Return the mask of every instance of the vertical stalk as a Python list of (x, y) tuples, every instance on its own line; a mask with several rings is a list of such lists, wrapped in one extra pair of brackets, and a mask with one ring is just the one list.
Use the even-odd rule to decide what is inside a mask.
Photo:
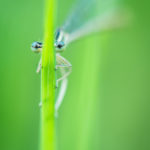
[(55, 65), (55, 54), (53, 46), (54, 23), (54, 0), (45, 0), (45, 6), (46, 10), (45, 15), (46, 16), (45, 21), (45, 30), (44, 45), (42, 55), (42, 64), (41, 83), (42, 89), (41, 87), (42, 103), (42, 110), (41, 112), (42, 120), (41, 126), (42, 124), (41, 133), (41, 150), (55, 150), (55, 135), (54, 116), (54, 110), (55, 90), (55, 69), (54, 71)]

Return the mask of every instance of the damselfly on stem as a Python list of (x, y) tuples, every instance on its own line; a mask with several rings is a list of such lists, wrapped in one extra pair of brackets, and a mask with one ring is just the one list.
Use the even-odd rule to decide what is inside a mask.
[[(54, 39), (54, 46), (56, 50), (56, 70), (59, 69), (61, 70), (61, 76), (58, 80), (57, 78), (56, 86), (58, 86), (58, 82), (66, 80), (70, 73), (71, 73), (72, 67), (70, 63), (65, 58), (60, 55), (60, 52), (63, 52), (67, 45), (83, 37), (93, 33), (107, 30), (119, 27), (123, 24), (124, 24), (124, 15), (122, 15), (122, 11), (119, 6), (118, 8), (117, 0), (79, 0), (79, 1), (75, 7), (73, 8), (73, 12), (71, 13), (70, 14), (62, 26), (56, 30), (55, 36)], [(35, 52), (40, 52), (42, 51), (43, 43), (41, 42), (34, 42), (32, 45), (32, 50)], [(57, 111), (61, 104), (64, 96), (64, 92), (62, 95), (61, 93), (58, 101), (56, 101), (56, 111)], [(41, 68), (41, 59), (38, 67), (37, 72), (39, 72)], [(62, 84), (65, 89), (67, 86)], [(65, 92), (67, 90), (61, 89)], [(63, 83), (67, 84), (67, 81)]]

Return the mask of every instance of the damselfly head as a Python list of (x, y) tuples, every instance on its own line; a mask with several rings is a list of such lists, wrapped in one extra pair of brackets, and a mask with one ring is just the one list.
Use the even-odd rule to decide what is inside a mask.
[(40, 42), (33, 42), (31, 46), (32, 51), (35, 52), (40, 52), (42, 47), (42, 43)]
[(55, 48), (59, 50), (61, 50), (65, 47), (65, 43), (62, 41), (58, 41), (60, 42), (56, 41), (54, 44)]

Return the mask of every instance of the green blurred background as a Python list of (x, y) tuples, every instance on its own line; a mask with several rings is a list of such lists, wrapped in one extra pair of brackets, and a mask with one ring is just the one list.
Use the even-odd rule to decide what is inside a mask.
[[(150, 149), (150, 121), (149, 117), (150, 113), (150, 95), (149, 86), (150, 82), (149, 78), (150, 72), (149, 67), (150, 63), (149, 38), (150, 32), (149, 28), (150, 24), (149, 18), (150, 12), (149, 6), (150, 2), (137, 0), (129, 1), (124, 1), (134, 15), (132, 25), (124, 30), (117, 30), (102, 34), (97, 34), (80, 40), (70, 45), (63, 55), (73, 64), (73, 71), (69, 78), (69, 84), (66, 96), (64, 102), (59, 111), (59, 117), (56, 121), (57, 143), (58, 150), (146, 150)], [(40, 99), (40, 76), (35, 73), (36, 67), (40, 56), (32, 53), (30, 49), (31, 42), (43, 39), (44, 25), (44, 1), (40, 0), (8, 0), (4, 1), (0, 0), (0, 40), (1, 44), (0, 75), (0, 102), (1, 106), (0, 111), (0, 150), (37, 150), (39, 146), (40, 110), (38, 106)], [(58, 0), (58, 11), (57, 24), (60, 25), (66, 17), (73, 0)]]

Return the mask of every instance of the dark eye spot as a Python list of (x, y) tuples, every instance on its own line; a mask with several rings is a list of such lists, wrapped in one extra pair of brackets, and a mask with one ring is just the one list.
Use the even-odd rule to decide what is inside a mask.
[(60, 44), (59, 44), (56, 46), (60, 49), (64, 46)]
[(56, 47), (59, 49), (62, 49), (65, 45), (63, 41), (56, 43)]
[(42, 48), (42, 43), (41, 42), (37, 42), (36, 47), (37, 48)]

